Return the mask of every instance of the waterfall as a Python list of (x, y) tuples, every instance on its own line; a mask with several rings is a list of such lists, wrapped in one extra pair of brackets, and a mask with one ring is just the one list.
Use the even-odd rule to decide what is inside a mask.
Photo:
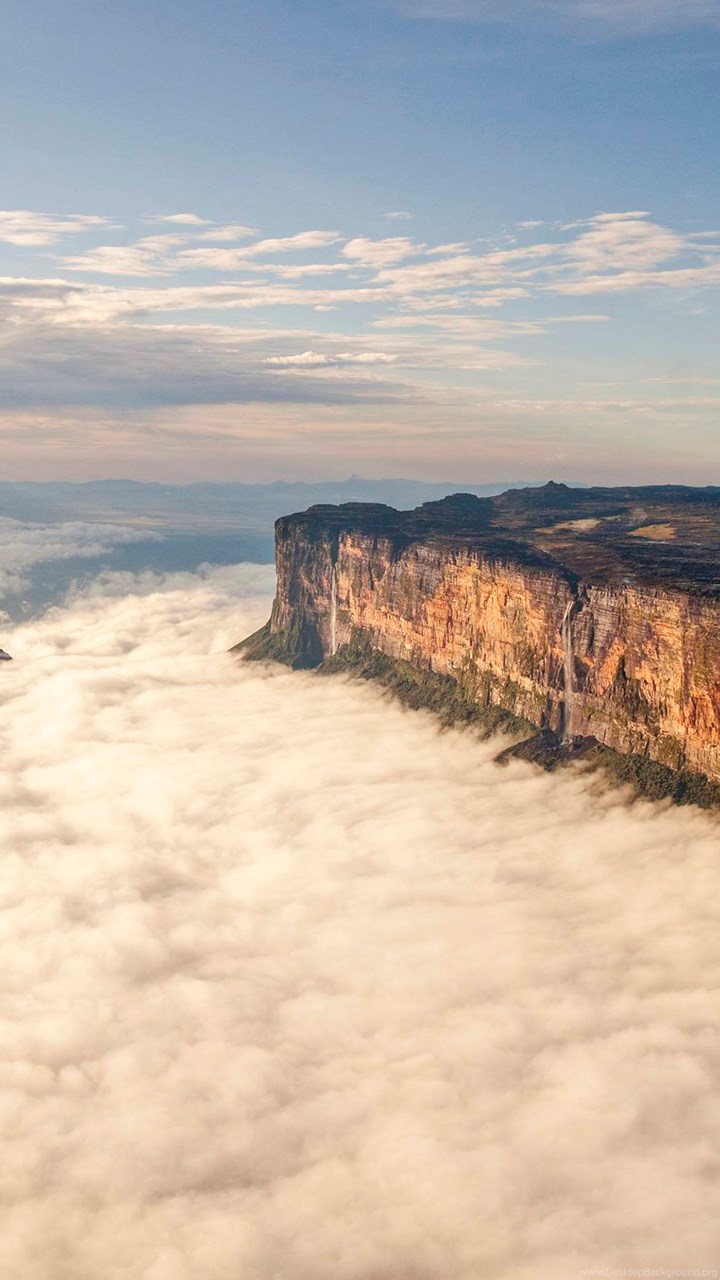
[(329, 628), (329, 652), (328, 656), (333, 656), (337, 650), (337, 566), (334, 561), (332, 566), (331, 583), (330, 615)]
[(576, 601), (571, 599), (563, 616), (561, 632), (562, 636), (564, 659), (564, 694), (563, 717), (563, 741), (568, 742), (575, 736), (574, 715), (574, 671), (572, 625), (572, 617)]

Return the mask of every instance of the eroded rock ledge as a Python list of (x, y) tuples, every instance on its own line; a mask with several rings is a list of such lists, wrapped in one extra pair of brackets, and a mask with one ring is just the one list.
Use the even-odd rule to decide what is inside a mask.
[(720, 791), (703, 782), (720, 783), (720, 491), (661, 487), (623, 490), (577, 489), (551, 485), (484, 500), (461, 494), (407, 513), (368, 503), (316, 508), (278, 520), (276, 527), (277, 594), (269, 624), (238, 647), (247, 657), (273, 658), (296, 666), (353, 669), (397, 686), (425, 680), (434, 709), (455, 707), (488, 727), (543, 734), (525, 753), (554, 761), (602, 748), (652, 767), (658, 793), (715, 801)]

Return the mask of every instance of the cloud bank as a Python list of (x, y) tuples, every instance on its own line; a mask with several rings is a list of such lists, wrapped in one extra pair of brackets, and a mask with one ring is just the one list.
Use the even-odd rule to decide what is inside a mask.
[(720, 1042), (715, 1029), (720, 963), (717, 894), (717, 824), (705, 814), (624, 805), (617, 794), (594, 794), (579, 777), (547, 777), (519, 763), (499, 770), (488, 747), (386, 703), (372, 688), (233, 663), (224, 650), (266, 616), (271, 585), (266, 567), (244, 566), (165, 578), (105, 575), (63, 609), (0, 638), (15, 655), (0, 683), (0, 724), (3, 739), (2, 1026), (3, 1225), (0, 1272), (28, 1280), (239, 1280), (398, 1280), (575, 1277), (584, 1266), (716, 1266)]
[(40, 564), (79, 558), (90, 560), (108, 556), (115, 547), (155, 540), (161, 536), (147, 529), (136, 529), (128, 526), (74, 521), (58, 523), (52, 526), (22, 522), (10, 518), (0, 517), (0, 601), (11, 592), (18, 592), (28, 585), (33, 569)]

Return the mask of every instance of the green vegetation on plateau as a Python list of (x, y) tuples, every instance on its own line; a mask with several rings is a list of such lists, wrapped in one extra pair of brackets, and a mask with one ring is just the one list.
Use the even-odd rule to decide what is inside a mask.
[(394, 659), (368, 646), (354, 645), (341, 647), (336, 654), (325, 660), (318, 669), (319, 674), (347, 673), (364, 680), (373, 680), (389, 691), (404, 705), (413, 709), (426, 709), (434, 713), (444, 727), (472, 726), (483, 738), (501, 732), (519, 735), (533, 732), (533, 726), (497, 705), (482, 706), (453, 678), (424, 669), (420, 669), (401, 659)]

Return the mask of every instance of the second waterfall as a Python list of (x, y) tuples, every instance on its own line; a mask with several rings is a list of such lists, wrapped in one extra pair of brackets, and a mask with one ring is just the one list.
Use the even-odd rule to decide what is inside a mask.
[(572, 621), (577, 601), (571, 599), (564, 613), (561, 630), (563, 647), (564, 694), (562, 734), (564, 742), (571, 741), (576, 735), (574, 658), (572, 628)]
[(331, 579), (330, 604), (329, 637), (329, 652), (328, 656), (333, 656), (337, 650), (337, 565), (333, 561)]

